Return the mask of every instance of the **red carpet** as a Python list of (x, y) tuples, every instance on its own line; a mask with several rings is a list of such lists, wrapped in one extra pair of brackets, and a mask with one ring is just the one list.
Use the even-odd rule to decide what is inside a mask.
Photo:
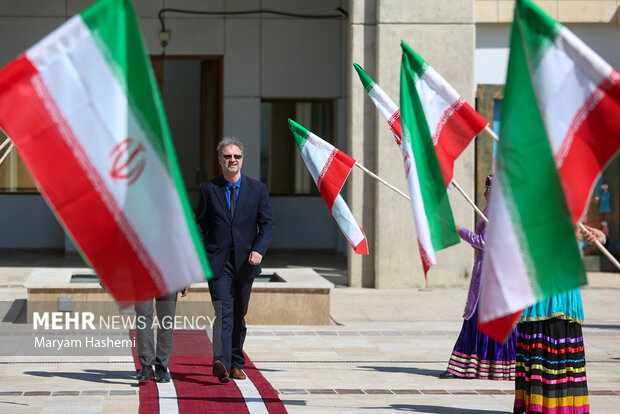
[[(152, 380), (141, 384), (139, 394), (139, 414), (168, 413), (286, 413), (284, 405), (273, 388), (246, 355), (246, 366), (244, 370), (248, 378), (244, 380), (232, 380), (226, 384), (221, 384), (212, 374), (212, 346), (205, 331), (175, 330), (174, 335), (172, 356), (169, 368), (173, 381), (165, 384), (158, 384)], [(136, 350), (132, 349), (137, 370), (139, 365)], [(129, 334), (134, 338), (135, 330)]]

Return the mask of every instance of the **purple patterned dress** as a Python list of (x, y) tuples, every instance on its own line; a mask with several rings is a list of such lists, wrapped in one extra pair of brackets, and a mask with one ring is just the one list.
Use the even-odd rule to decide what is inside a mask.
[[(477, 224), (475, 233), (463, 228), (458, 232), (461, 239), (469, 243), (476, 251), (467, 300), (463, 316), (465, 320), (449, 361), (447, 371), (459, 377), (498, 380), (514, 380), (515, 376), (516, 342), (516, 331), (512, 332), (505, 344), (498, 343), (479, 331), (477, 323), (477, 306), (480, 294), (482, 264), (486, 239), (486, 222), (481, 218)], [(484, 210), (485, 217), (489, 207)]]

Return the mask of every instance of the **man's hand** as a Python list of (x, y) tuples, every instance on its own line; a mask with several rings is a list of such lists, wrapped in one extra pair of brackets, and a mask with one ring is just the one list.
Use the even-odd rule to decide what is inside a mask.
[(186, 297), (189, 291), (189, 286), (186, 286), (182, 292), (181, 296), (184, 297)]
[(251, 265), (259, 265), (262, 261), (263, 256), (259, 253), (255, 251), (252, 251), (249, 256), (249, 258), (248, 260)]
[(604, 244), (606, 237), (604, 233), (601, 230), (585, 225), (584, 226), (586, 230), (584, 232), (583, 228), (580, 228), (580, 232), (584, 235), (585, 239), (591, 244), (594, 245), (596, 241), (601, 242), (599, 243)]

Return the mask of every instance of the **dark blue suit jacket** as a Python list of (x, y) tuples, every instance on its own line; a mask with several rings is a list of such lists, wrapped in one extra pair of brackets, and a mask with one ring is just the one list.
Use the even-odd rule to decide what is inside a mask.
[(605, 241), (604, 246), (617, 260), (620, 260), (620, 245), (614, 240), (607, 236)]
[(200, 188), (199, 200), (196, 215), (197, 221), (213, 273), (213, 278), (219, 278), (231, 246), (234, 246), (235, 268), (238, 276), (253, 278), (260, 273), (260, 266), (253, 266), (249, 264), (248, 259), (251, 251), (255, 251), (264, 256), (272, 236), (274, 223), (273, 215), (266, 186), (261, 182), (244, 175), (241, 181), (235, 213), (231, 220), (226, 194), (226, 181), (222, 175), (208, 182), (201, 183)]

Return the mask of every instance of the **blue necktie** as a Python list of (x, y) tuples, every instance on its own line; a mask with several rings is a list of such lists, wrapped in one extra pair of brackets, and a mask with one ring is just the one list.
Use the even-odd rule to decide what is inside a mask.
[(231, 219), (234, 215), (234, 213), (236, 208), (237, 200), (236, 185), (231, 185), (230, 188), (231, 192), (230, 199), (230, 213)]

